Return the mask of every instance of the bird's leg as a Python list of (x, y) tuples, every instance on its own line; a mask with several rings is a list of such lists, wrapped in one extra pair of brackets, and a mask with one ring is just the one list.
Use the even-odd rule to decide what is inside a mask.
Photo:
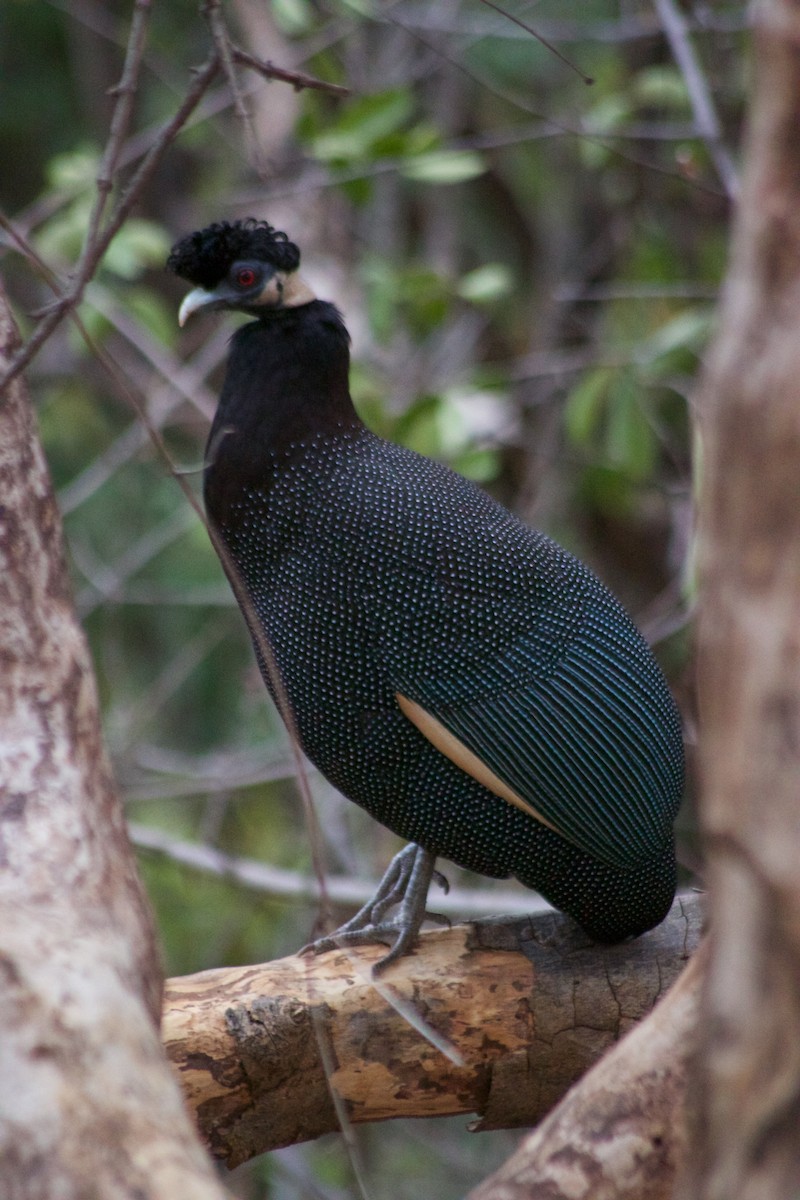
[[(435, 869), (435, 855), (415, 844), (410, 844), (393, 857), (374, 896), (349, 920), (333, 933), (303, 947), (300, 953), (320, 953), (347, 945), (386, 942), (392, 949), (373, 966), (373, 974), (379, 974), (391, 963), (410, 951), (417, 942), (420, 929), (426, 919), (448, 924), (447, 918), (426, 911), (426, 901), (431, 880), (435, 877), (444, 890), (448, 890), (447, 880)], [(386, 920), (386, 912), (398, 903), (401, 907), (395, 917)]]

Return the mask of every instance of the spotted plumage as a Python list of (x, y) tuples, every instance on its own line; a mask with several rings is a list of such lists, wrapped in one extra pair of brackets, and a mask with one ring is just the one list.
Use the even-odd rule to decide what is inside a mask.
[[(356, 416), (348, 391), (349, 341), (338, 310), (293, 284), (283, 234), (272, 253), (263, 225), (213, 226), (176, 246), (170, 265), (203, 289), (186, 298), (186, 309), (221, 305), (243, 309), (257, 317), (232, 338), (226, 379), (209, 440), (205, 485), (207, 511), (227, 550), (228, 567), (249, 599), (244, 607), (267, 686), (277, 690), (263, 650), (273, 659), (304, 750), (333, 784), (399, 835), (442, 857), (489, 876), (515, 877), (573, 916), (594, 939), (613, 940), (640, 933), (664, 918), (675, 889), (672, 825), (681, 795), (683, 766), (680, 723), (665, 681), (648, 647), (618, 602), (587, 568), (544, 535), (529, 529), (477, 487), (441, 465), (373, 435)], [(480, 783), (469, 764), (481, 765)]]

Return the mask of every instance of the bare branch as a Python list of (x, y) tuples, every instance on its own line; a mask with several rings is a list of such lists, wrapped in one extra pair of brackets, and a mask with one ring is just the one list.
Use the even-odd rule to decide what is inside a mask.
[[(585, 1070), (655, 1004), (683, 968), (699, 937), (699, 904), (696, 897), (676, 904), (662, 927), (635, 941), (616, 947), (592, 946), (567, 919), (556, 914), (513, 920), (496, 920), (424, 935), (419, 952), (398, 962), (376, 983), (369, 970), (384, 948), (374, 946), (311, 957), (291, 957), (271, 964), (213, 971), (171, 980), (167, 987), (163, 1026), (164, 1044), (212, 1152), (232, 1166), (270, 1148), (317, 1136), (339, 1127), (332, 1092), (352, 1123), (413, 1116), (478, 1112), (482, 1129), (528, 1124), (541, 1118)], [(650, 1050), (647, 1061), (660, 1080), (672, 1076), (674, 1041)], [(630, 1077), (616, 1076), (615, 1095), (619, 1103), (631, 1106)], [(318, 1036), (330, 1047), (335, 1070), (327, 1080)]]
[(588, 85), (594, 84), (594, 80), (583, 72), (553, 45), (550, 41), (528, 24), (491, 0), (480, 0), (485, 5), (491, 8), (528, 33), (555, 56)]
[(117, 202), (103, 229), (86, 245), (79, 270), (69, 288), (44, 316), (27, 342), (13, 356), (0, 378), (0, 390), (4, 389), (27, 365), (65, 317), (80, 303), (86, 285), (115, 235), (119, 230), (188, 117), (203, 97), (219, 68), (218, 58), (214, 54), (197, 74), (189, 91), (173, 117), (165, 126)]
[(135, 0), (122, 75), (119, 82), (111, 91), (116, 100), (110, 124), (109, 136), (104, 150), (96, 180), (97, 192), (85, 233), (83, 248), (76, 270), (79, 279), (84, 272), (84, 262), (90, 258), (99, 233), (106, 205), (114, 184), (114, 177), (123, 145), (128, 133), (143, 55), (146, 43), (147, 25), (150, 14), (150, 0)]
[[(276, 867), (260, 861), (226, 853), (210, 846), (182, 840), (153, 827), (131, 822), (129, 830), (133, 843), (145, 850), (165, 855), (173, 861), (192, 868), (225, 878), (274, 897), (318, 901), (320, 893), (317, 881), (308, 874)], [(521, 888), (503, 890), (453, 888), (445, 895), (436, 895), (436, 910), (457, 918), (498, 912), (530, 915), (552, 911), (550, 907), (538, 897)], [(326, 876), (326, 892), (331, 903), (340, 906), (360, 907), (375, 893), (377, 881), (349, 877)], [(292, 775), (293, 762), (286, 760), (279, 764), (278, 778), (288, 778)], [(205, 790), (200, 780), (192, 783), (192, 795)], [(227, 784), (229, 789), (241, 781), (234, 779)], [(270, 772), (262, 772), (259, 777), (270, 777)]]
[(255, 136), (248, 110), (237, 80), (232, 52), (232, 42), (220, 8), (220, 0), (206, 0), (201, 9), (208, 23), (221, 68), (230, 89), (234, 102), (234, 109), (255, 145)]
[(301, 72), (278, 67), (268, 61), (261, 60), (235, 45), (232, 49), (232, 57), (234, 61), (252, 69), (267, 79), (277, 80), (291, 84), (297, 90), (308, 89), (325, 91), (338, 96), (346, 96), (352, 93), (349, 88), (328, 82)]
[(738, 173), (733, 157), (725, 143), (709, 86), (693, 47), (686, 18), (674, 0), (654, 0), (655, 6), (675, 60), (683, 76), (687, 88), (699, 135), (706, 144), (720, 179), (729, 198), (736, 199), (739, 191)]
[(113, 564), (101, 564), (90, 571), (86, 568), (82, 568), (89, 581), (88, 587), (83, 589), (76, 597), (76, 606), (83, 620), (108, 600), (120, 597), (129, 579), (167, 546), (173, 543), (194, 524), (195, 515), (189, 508), (181, 506), (172, 512), (158, 524), (147, 530), (140, 539), (128, 545), (124, 553)]

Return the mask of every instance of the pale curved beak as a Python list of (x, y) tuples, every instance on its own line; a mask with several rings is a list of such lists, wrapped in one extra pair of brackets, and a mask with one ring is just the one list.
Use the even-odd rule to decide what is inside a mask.
[(243, 311), (255, 316), (259, 310), (288, 308), (303, 305), (315, 299), (315, 294), (295, 273), (288, 274), (278, 271), (270, 271), (259, 294), (246, 298), (238, 294), (224, 281), (215, 289), (209, 290), (198, 287), (189, 292), (183, 299), (178, 312), (178, 323), (182, 328), (189, 317), (199, 310), (209, 308), (226, 308)]
[(184, 326), (189, 317), (199, 310), (216, 302), (218, 298), (215, 293), (199, 287), (194, 289), (185, 296), (178, 311), (178, 322), (180, 327)]

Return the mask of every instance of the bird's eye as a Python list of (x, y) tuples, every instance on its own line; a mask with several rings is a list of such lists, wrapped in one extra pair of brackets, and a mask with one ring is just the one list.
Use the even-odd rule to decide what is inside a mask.
[(244, 289), (250, 288), (257, 282), (258, 276), (256, 270), (251, 267), (241, 267), (235, 271), (235, 281), (236, 285)]

